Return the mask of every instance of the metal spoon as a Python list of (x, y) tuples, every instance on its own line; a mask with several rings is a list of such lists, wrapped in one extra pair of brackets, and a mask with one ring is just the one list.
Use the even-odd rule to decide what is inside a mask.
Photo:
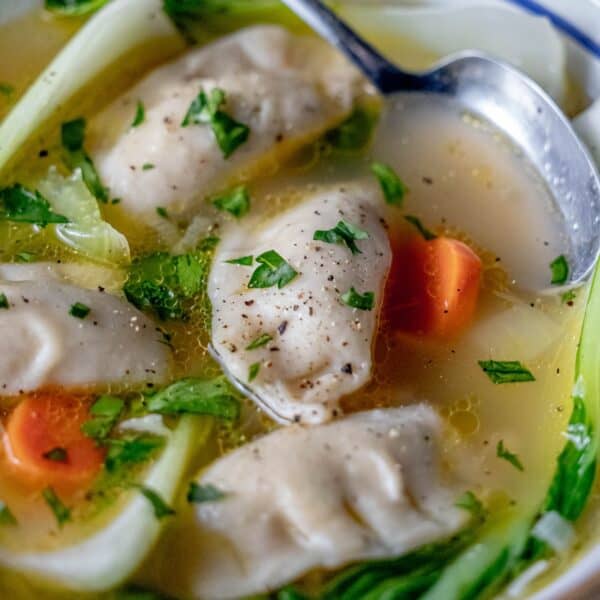
[(281, 0), (323, 38), (347, 55), (373, 84), (385, 95), (397, 92), (425, 92), (447, 96), (470, 112), (488, 121), (510, 138), (537, 169), (546, 183), (565, 222), (569, 247), (565, 253), (569, 266), (568, 286), (582, 281), (589, 275), (595, 263), (600, 247), (600, 180), (590, 156), (562, 112), (553, 101), (537, 84), (513, 67), (475, 51), (462, 52), (445, 58), (430, 70), (420, 73), (404, 71), (388, 61), (318, 0)]

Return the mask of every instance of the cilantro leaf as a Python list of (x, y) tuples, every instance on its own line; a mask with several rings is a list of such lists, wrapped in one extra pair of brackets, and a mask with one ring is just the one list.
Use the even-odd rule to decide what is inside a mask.
[(190, 503), (199, 503), (219, 501), (225, 498), (226, 494), (212, 484), (199, 484), (195, 482), (191, 482), (187, 494), (187, 501)]
[(240, 218), (246, 214), (247, 214), (250, 208), (250, 200), (249, 195), (245, 186), (239, 186), (224, 194), (217, 197), (212, 200), (212, 204), (218, 209), (222, 211), (227, 211), (237, 218)]
[(372, 310), (374, 303), (374, 292), (365, 292), (363, 295), (356, 291), (354, 287), (351, 287), (349, 291), (341, 295), (341, 300), (348, 306), (361, 310)]
[(273, 339), (271, 335), (267, 333), (263, 333), (258, 337), (251, 342), (245, 349), (250, 350), (256, 349), (265, 345)]
[(404, 218), (407, 222), (411, 223), (419, 232), (425, 240), (429, 241), (437, 238), (438, 236), (426, 228), (418, 218), (414, 216), (410, 215), (406, 215)]
[(519, 382), (526, 382), (535, 381), (534, 375), (518, 361), (503, 361), (487, 360), (485, 361), (477, 361), (480, 367), (494, 384), (499, 384)]
[(131, 125), (132, 129), (133, 128), (137, 127), (144, 122), (145, 118), (145, 109), (144, 105), (140, 99), (137, 102), (135, 115)]
[(145, 402), (146, 407), (149, 412), (171, 415), (182, 414), (195, 414), (208, 415), (228, 420), (236, 420), (239, 416), (239, 402), (232, 392), (231, 388), (223, 376), (207, 380), (192, 378), (186, 378), (178, 381), (155, 393), (146, 395)]
[(87, 317), (91, 310), (87, 305), (77, 302), (70, 307), (69, 314), (76, 318), (83, 319)]
[(157, 492), (150, 488), (145, 486), (134, 486), (139, 489), (140, 493), (149, 501), (152, 506), (155, 516), (159, 520), (165, 517), (175, 515), (175, 510), (167, 504), (161, 496)]
[(0, 525), (16, 525), (17, 521), (11, 510), (9, 508), (4, 502), (0, 500)]
[(229, 264), (231, 264), (243, 266), (252, 266), (254, 260), (252, 255), (248, 255), (250, 256), (246, 256), (234, 259), (226, 260), (225, 262)]
[(5, 293), (0, 293), (0, 309), (9, 309), (10, 307), (9, 302), (7, 297)]
[(105, 439), (116, 424), (124, 408), (124, 402), (122, 399), (108, 395), (101, 395), (90, 408), (91, 419), (82, 424), (81, 429), (85, 435), (98, 441)]
[(228, 158), (237, 148), (247, 140), (250, 132), (249, 128), (245, 125), (236, 121), (220, 108), (226, 101), (225, 92), (219, 88), (215, 88), (207, 95), (202, 89), (191, 104), (181, 124), (182, 128), (192, 124), (209, 124), (224, 157)]
[(67, 16), (82, 16), (94, 12), (108, 2), (108, 0), (45, 0), (45, 8), (54, 13)]
[(114, 472), (123, 466), (133, 464), (142, 463), (149, 459), (158, 449), (162, 448), (164, 444), (164, 440), (159, 437), (148, 435), (143, 435), (132, 438), (116, 439), (105, 440), (108, 450), (105, 461), (105, 467), (108, 472)]
[(377, 178), (384, 195), (385, 199), (388, 204), (400, 207), (403, 203), (404, 197), (408, 192), (408, 188), (390, 166), (380, 162), (373, 162), (371, 165), (371, 170)]
[(86, 123), (85, 119), (81, 118), (79, 118), (63, 123), (61, 127), (61, 141), (64, 148), (69, 151), (77, 151), (82, 149), (84, 144)]
[(313, 236), (313, 240), (334, 244), (345, 244), (350, 250), (352, 254), (360, 254), (361, 250), (356, 245), (355, 240), (363, 240), (369, 238), (369, 233), (343, 220), (338, 222), (336, 226), (329, 230), (316, 230)]
[(66, 223), (70, 221), (64, 216), (53, 212), (48, 201), (37, 191), (32, 191), (17, 183), (10, 187), (0, 190), (0, 220), (35, 224), (44, 227), (49, 224), (54, 223)]
[(161, 206), (157, 206), (156, 209), (156, 213), (163, 218), (168, 219), (169, 217), (169, 215), (167, 209)]
[(577, 294), (576, 290), (572, 289), (571, 289), (561, 295), (561, 302), (570, 306), (573, 305), (574, 302), (577, 296)]
[(567, 261), (564, 255), (560, 255), (550, 263), (550, 267), (552, 275), (551, 282), (552, 285), (561, 285), (565, 283), (568, 279), (569, 273), (569, 266)]
[(518, 456), (507, 449), (504, 445), (503, 440), (500, 440), (497, 445), (496, 452), (497, 457), (501, 458), (507, 461), (520, 471), (524, 471), (524, 468)]
[(376, 111), (361, 106), (357, 106), (346, 120), (326, 134), (325, 139), (334, 149), (342, 151), (358, 151), (364, 148), (370, 142), (378, 116)]
[(52, 487), (46, 487), (42, 492), (42, 496), (48, 506), (49, 506), (53, 513), (59, 526), (62, 527), (64, 523), (71, 519), (71, 512), (69, 508), (65, 506), (57, 495)]
[(474, 518), (481, 521), (485, 520), (487, 512), (482, 503), (472, 491), (467, 491), (459, 497), (455, 503), (455, 507), (461, 508), (471, 513)]
[(275, 250), (269, 250), (256, 257), (256, 260), (260, 265), (253, 273), (248, 284), (248, 288), (268, 288), (276, 285), (280, 289), (293, 280), (298, 274)]
[(261, 363), (257, 362), (250, 365), (248, 373), (248, 382), (252, 382), (258, 375), (259, 371), (260, 373)]

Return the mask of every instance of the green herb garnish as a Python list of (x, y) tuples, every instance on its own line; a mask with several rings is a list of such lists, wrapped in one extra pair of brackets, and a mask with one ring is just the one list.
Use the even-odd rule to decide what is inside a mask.
[(561, 295), (561, 301), (563, 304), (567, 304), (569, 305), (573, 304), (573, 303), (577, 296), (577, 292), (576, 291), (572, 289), (573, 290), (569, 290)]
[(169, 217), (167, 210), (163, 207), (160, 206), (156, 207), (156, 213), (163, 218), (168, 219)]
[(108, 2), (108, 0), (45, 0), (45, 8), (51, 12), (67, 16), (82, 16), (94, 12)]
[(487, 360), (485, 361), (478, 361), (479, 365), (493, 383), (498, 384), (535, 381), (534, 375), (518, 361), (503, 361)]
[(246, 348), (246, 350), (251, 350), (256, 349), (265, 345), (273, 339), (271, 335), (267, 333), (263, 333), (251, 342)]
[(90, 408), (91, 419), (84, 423), (81, 427), (82, 432), (89, 437), (99, 441), (105, 439), (109, 434), (118, 421), (124, 407), (124, 402), (122, 399), (108, 395), (101, 395)]
[(142, 166), (142, 170), (145, 171), (151, 170), (155, 169), (155, 165), (151, 163), (144, 163)]
[(325, 139), (334, 149), (342, 151), (359, 151), (365, 147), (371, 139), (378, 116), (376, 110), (370, 110), (364, 107), (357, 106), (346, 120), (326, 134)]
[(105, 461), (105, 467), (107, 471), (113, 473), (123, 466), (128, 465), (142, 463), (149, 459), (156, 451), (164, 446), (164, 439), (159, 437), (148, 435), (141, 435), (133, 438), (115, 439), (109, 439), (104, 442), (108, 449)]
[(16, 254), (15, 257), (16, 258), (18, 262), (27, 263), (29, 263), (34, 261), (36, 257), (37, 256), (33, 254), (28, 252), (23, 251)]
[(249, 128), (245, 125), (236, 121), (220, 108), (226, 101), (225, 92), (219, 88), (215, 88), (207, 95), (202, 89), (191, 104), (182, 122), (182, 128), (192, 124), (209, 124), (213, 132), (224, 157), (228, 158), (237, 148), (247, 140), (250, 132)]
[(313, 236), (313, 240), (321, 241), (333, 244), (345, 244), (350, 250), (352, 254), (360, 254), (361, 250), (357, 246), (355, 240), (364, 240), (369, 238), (369, 234), (365, 231), (354, 225), (342, 220), (332, 229), (326, 230), (316, 230)]
[(496, 452), (497, 457), (501, 458), (507, 461), (520, 471), (524, 471), (524, 468), (518, 456), (507, 449), (504, 445), (503, 440), (500, 440), (497, 445)]
[(199, 484), (195, 482), (191, 482), (187, 494), (187, 501), (190, 503), (199, 503), (219, 501), (225, 498), (227, 495), (212, 484)]
[(425, 240), (429, 241), (437, 238), (438, 236), (426, 228), (418, 218), (414, 216), (410, 215), (405, 215), (405, 220), (414, 226), (419, 232)]
[(0, 309), (9, 309), (9, 302), (7, 297), (4, 293), (0, 293)]
[(56, 447), (42, 454), (43, 458), (56, 462), (66, 463), (68, 460), (68, 454), (66, 449), (62, 447)]
[(550, 263), (550, 267), (552, 275), (551, 282), (552, 285), (561, 285), (565, 283), (568, 279), (569, 273), (569, 266), (567, 261), (564, 255), (560, 255)]
[(91, 310), (89, 307), (82, 303), (77, 302), (71, 306), (69, 312), (70, 315), (76, 318), (83, 319), (87, 317)]
[(472, 491), (467, 491), (459, 497), (455, 503), (455, 507), (461, 508), (471, 513), (474, 518), (483, 521), (486, 517), (486, 511), (482, 503)]
[(280, 289), (293, 280), (299, 274), (274, 250), (269, 250), (256, 257), (256, 260), (260, 265), (253, 273), (248, 284), (248, 288), (268, 288), (276, 285)]
[(2, 501), (0, 499), (0, 525), (16, 525), (17, 521), (14, 515), (7, 505)]
[(354, 287), (351, 287), (349, 291), (341, 295), (341, 300), (347, 305), (353, 308), (370, 311), (373, 307), (374, 303), (374, 292), (365, 292), (363, 295), (356, 291)]
[(373, 162), (371, 165), (371, 170), (377, 178), (383, 192), (385, 199), (388, 204), (400, 207), (403, 203), (404, 197), (408, 192), (408, 187), (402, 181), (396, 173), (390, 166), (380, 162)]
[(253, 255), (248, 255), (250, 256), (246, 256), (234, 259), (226, 260), (225, 262), (229, 264), (239, 265), (244, 266), (252, 266), (253, 262)]
[(132, 129), (133, 128), (137, 127), (144, 122), (145, 118), (145, 110), (144, 105), (141, 100), (138, 100), (136, 107), (135, 115), (131, 125)]
[(250, 365), (248, 373), (248, 382), (251, 382), (257, 377), (261, 367), (261, 363), (257, 362)]
[(227, 211), (237, 218), (240, 218), (249, 212), (250, 206), (250, 199), (247, 190), (245, 186), (239, 186), (224, 194), (217, 197), (212, 200), (212, 204), (218, 209), (222, 211)]
[(139, 489), (140, 493), (149, 501), (152, 506), (155, 515), (158, 520), (175, 514), (175, 510), (167, 504), (159, 494), (151, 488), (144, 486), (134, 486)]
[(0, 94), (8, 98), (14, 93), (15, 89), (13, 85), (4, 82), (0, 82)]
[(49, 224), (58, 223), (68, 223), (68, 219), (64, 216), (53, 212), (49, 203), (38, 191), (32, 191), (17, 183), (10, 187), (0, 190), (0, 220), (27, 223), (38, 225), (44, 227)]
[(42, 492), (42, 496), (48, 506), (49, 506), (53, 513), (59, 526), (62, 527), (64, 523), (71, 519), (71, 512), (69, 508), (65, 506), (57, 495), (52, 487), (46, 487)]
[(213, 379), (206, 380), (193, 378), (186, 378), (178, 381), (155, 393), (146, 395), (145, 406), (149, 412), (171, 415), (190, 413), (188, 414), (208, 415), (228, 420), (234, 420), (238, 418), (240, 409), (239, 403), (225, 377), (220, 376)]

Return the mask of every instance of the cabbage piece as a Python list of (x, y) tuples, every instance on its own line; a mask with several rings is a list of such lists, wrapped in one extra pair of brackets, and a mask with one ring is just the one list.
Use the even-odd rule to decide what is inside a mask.
[[(139, 491), (132, 489), (130, 499), (113, 521), (86, 539), (73, 545), (48, 552), (31, 552), (17, 553), (0, 549), (0, 568), (13, 570), (23, 575), (34, 585), (45, 585), (44, 589), (69, 590), (69, 595), (78, 592), (101, 592), (120, 584), (137, 569), (156, 541), (165, 522), (156, 518), (152, 505)], [(184, 417), (170, 435), (160, 457), (148, 470), (141, 483), (146, 488), (153, 490), (168, 504), (172, 504), (175, 499), (193, 449), (200, 448), (208, 439), (212, 426), (212, 418)]]
[(114, 0), (89, 20), (86, 24), (69, 42), (29, 89), (0, 126), (0, 174), (4, 174), (17, 153), (32, 136), (48, 119), (57, 117), (69, 100), (119, 59), (133, 50), (142, 46), (148, 49), (143, 58), (147, 63), (159, 56), (165, 59), (184, 47), (183, 40), (170, 20), (163, 11), (161, 0)]
[(130, 252), (127, 238), (103, 219), (96, 200), (91, 194), (83, 181), (81, 172), (78, 168), (71, 177), (64, 178), (52, 167), (45, 178), (38, 182), (37, 188), (50, 203), (54, 211), (67, 217), (69, 222), (55, 226), (55, 234), (60, 241), (88, 258), (102, 263), (117, 264), (126, 264), (130, 262)]

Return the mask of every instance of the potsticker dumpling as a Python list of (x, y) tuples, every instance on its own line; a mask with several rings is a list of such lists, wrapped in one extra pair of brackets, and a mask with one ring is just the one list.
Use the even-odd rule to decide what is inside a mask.
[(450, 537), (468, 520), (468, 513), (454, 506), (461, 492), (454, 477), (441, 468), (439, 443), (442, 426), (435, 412), (424, 404), (408, 407), (359, 413), (329, 424), (308, 428), (295, 425), (275, 431), (230, 453), (211, 465), (197, 482), (201, 486), (212, 486), (224, 495), (219, 499), (194, 505), (171, 534), (169, 554), (161, 555), (161, 548), (148, 566), (150, 577), (160, 578), (161, 568), (169, 571), (170, 592), (186, 598), (237, 598), (274, 589), (314, 568), (334, 568), (353, 561), (402, 555), (424, 544)]
[[(103, 181), (113, 196), (121, 199), (119, 207), (128, 214), (149, 224), (161, 224), (156, 207), (166, 208), (171, 216), (186, 218), (202, 211), (206, 197), (225, 187), (233, 181), (250, 177), (268, 162), (280, 160), (300, 145), (315, 138), (341, 121), (350, 112), (355, 98), (363, 89), (365, 84), (357, 72), (334, 50), (316, 38), (294, 35), (277, 26), (257, 26), (244, 29), (201, 48), (190, 51), (177, 60), (157, 69), (113, 104), (91, 124), (91, 153)], [(201, 90), (209, 94), (215, 87), (225, 92), (224, 112), (250, 129), (249, 137), (226, 159), (208, 124), (181, 125), (190, 106)], [(131, 125), (138, 101), (143, 103), (145, 110), (144, 121), (135, 127)]]
[[(1, 269), (0, 293), (6, 297), (6, 308), (0, 308), (0, 334), (6, 349), (0, 360), (0, 388), (3, 395), (12, 395), (52, 385), (67, 387), (102, 388), (109, 384), (121, 384), (158, 383), (166, 380), (170, 370), (170, 351), (162, 341), (162, 335), (153, 322), (124, 299), (98, 289), (84, 289), (60, 280), (59, 275), (44, 262), (33, 265), (3, 265)], [(79, 312), (72, 308), (78, 303), (82, 305)]]
[[(372, 348), (385, 281), (391, 260), (389, 241), (381, 216), (383, 200), (376, 185), (355, 183), (325, 188), (308, 197), (295, 207), (267, 221), (241, 221), (224, 232), (216, 253), (209, 279), (209, 296), (213, 307), (212, 330), (212, 347), (226, 370), (244, 390), (273, 417), (281, 422), (321, 423), (339, 415), (339, 398), (363, 386), (371, 378)], [(258, 264), (247, 266), (226, 262), (247, 256), (257, 257), (271, 250), (276, 252), (299, 274), (283, 287), (249, 288), (250, 279)], [(362, 231), (362, 238), (355, 241), (358, 252), (353, 253), (346, 244), (313, 240), (316, 230), (331, 230), (341, 221)], [(373, 293), (374, 300), (371, 310), (361, 310), (348, 305), (342, 297), (353, 288), (358, 293)]]

